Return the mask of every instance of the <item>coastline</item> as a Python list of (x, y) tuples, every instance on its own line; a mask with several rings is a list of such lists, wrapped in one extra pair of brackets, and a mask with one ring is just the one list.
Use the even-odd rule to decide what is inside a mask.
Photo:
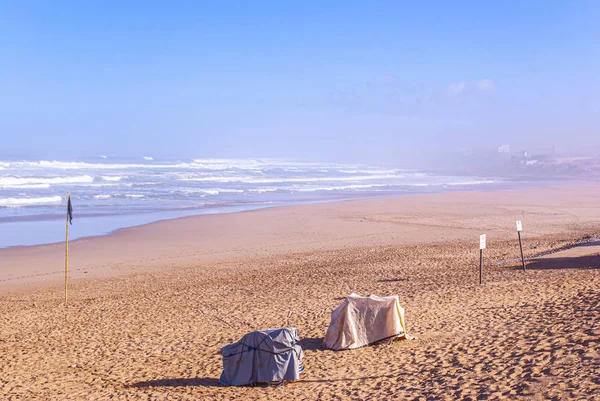
[[(467, 240), (484, 232), (492, 239), (505, 239), (513, 235), (513, 220), (524, 220), (527, 236), (540, 236), (572, 231), (600, 221), (600, 217), (581, 205), (592, 208), (600, 198), (600, 184), (529, 189), (436, 193), (280, 206), (238, 212), (188, 216), (119, 229), (106, 235), (85, 237), (70, 242), (71, 277), (75, 280), (86, 277), (110, 277), (155, 270), (170, 266), (190, 266), (196, 263), (218, 263), (314, 250), (349, 248), (359, 246), (387, 246)], [(16, 284), (60, 284), (64, 267), (64, 243), (58, 243), (0, 249), (0, 294)], [(563, 213), (552, 212), (553, 207), (565, 208)], [(528, 214), (535, 216), (535, 220), (528, 218)], [(578, 216), (569, 223), (569, 217)]]
[(164, 219), (203, 213), (213, 208), (246, 208), (250, 205), (307, 203), (347, 198), (360, 198), (409, 193), (440, 192), (505, 185), (503, 178), (429, 173), (398, 168), (282, 159), (191, 159), (137, 160), (125, 158), (105, 160), (91, 159), (68, 161), (29, 160), (0, 162), (2, 194), (0, 198), (0, 247), (46, 244), (63, 241), (61, 230), (57, 228), (64, 216), (66, 194), (70, 190), (76, 218), (85, 223), (74, 226), (71, 233), (74, 238), (105, 234), (123, 227), (134, 226)]
[[(71, 226), (70, 237), (73, 241), (109, 235), (122, 229), (143, 226), (157, 222), (211, 214), (221, 214), (236, 213), (267, 208), (338, 202), (406, 196), (439, 194), (447, 193), (490, 192), (506, 190), (535, 189), (579, 185), (589, 185), (586, 181), (567, 184), (561, 182), (542, 182), (532, 183), (520, 182), (499, 184), (488, 188), (472, 188), (464, 187), (451, 191), (436, 191), (392, 192), (388, 194), (375, 193), (352, 196), (343, 196), (315, 199), (280, 202), (265, 202), (241, 204), (216, 204), (208, 207), (180, 209), (159, 209), (127, 214), (109, 213), (86, 214), (75, 218), (78, 224)], [(58, 227), (62, 227), (64, 216), (54, 215), (18, 216), (10, 218), (0, 218), (0, 227), (5, 234), (0, 239), (0, 250), (13, 248), (55, 244), (64, 242), (61, 231)], [(30, 235), (35, 232), (34, 238)]]
[[(129, 223), (123, 226), (119, 225), (114, 228), (95, 234), (72, 236), (73, 229), (71, 225), (69, 243), (74, 243), (78, 241), (99, 237), (109, 236), (124, 230), (137, 227), (141, 227), (165, 221), (173, 221), (193, 217), (208, 215), (232, 214), (272, 208), (289, 207), (304, 205), (341, 202), (382, 198), (393, 198), (399, 196), (409, 196), (418, 194), (401, 194), (403, 195), (369, 196), (349, 198), (334, 198), (323, 200), (317, 200), (280, 203), (275, 202), (260, 204), (214, 206), (207, 208), (192, 208), (184, 210), (160, 210), (126, 215), (110, 214), (87, 215), (77, 218), (77, 222), (88, 222), (92, 220), (102, 219), (139, 221), (136, 223)], [(1, 222), (4, 226), (13, 224), (53, 222), (61, 226), (65, 219), (54, 216), (44, 216), (39, 219), (17, 219)], [(64, 244), (64, 240), (60, 241), (51, 241), (38, 243), (9, 245), (0, 247), (0, 251), (4, 249), (23, 248), (48, 245)], [(25, 232), (31, 231), (24, 228)], [(155, 216), (154, 218), (148, 216)]]
[[(278, 205), (265, 204), (263, 205), (254, 205), (240, 206), (234, 205), (222, 207), (216, 206), (208, 208), (180, 210), (162, 210), (123, 215), (115, 214), (109, 214), (87, 215), (75, 218), (76, 226), (71, 226), (70, 235), (70, 243), (82, 240), (110, 235), (120, 230), (130, 228), (143, 226), (161, 221), (176, 220), (181, 218), (215, 214), (235, 213), (272, 207), (276, 207)], [(53, 215), (52, 218), (46, 217), (40, 219), (18, 220), (20, 219), (0, 223), (0, 227), (4, 227), (6, 232), (14, 235), (14, 231), (20, 231), (22, 238), (11, 237), (12, 244), (0, 247), (0, 249), (23, 248), (64, 243), (64, 238), (60, 241), (49, 239), (61, 235), (56, 228), (64, 226), (64, 217), (58, 219)], [(54, 232), (41, 236), (37, 232), (38, 240), (23, 239), (28, 233), (45, 225), (51, 226), (45, 230)], [(86, 223), (92, 223), (102, 221), (102, 229), (97, 223), (87, 228)], [(78, 232), (81, 227), (85, 228), (83, 232)], [(48, 238), (45, 242), (38, 238)]]

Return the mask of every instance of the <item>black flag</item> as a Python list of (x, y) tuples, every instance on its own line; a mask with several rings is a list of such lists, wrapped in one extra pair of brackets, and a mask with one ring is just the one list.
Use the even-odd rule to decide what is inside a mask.
[(69, 193), (68, 198), (68, 203), (67, 208), (68, 208), (67, 212), (67, 216), (69, 220), (69, 222), (72, 226), (72, 221), (73, 217), (72, 212), (73, 212), (70, 195)]

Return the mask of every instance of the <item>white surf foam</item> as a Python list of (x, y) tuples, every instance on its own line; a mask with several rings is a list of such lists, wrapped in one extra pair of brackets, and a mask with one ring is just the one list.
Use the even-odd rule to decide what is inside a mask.
[(128, 177), (116, 176), (101, 176), (103, 177), (99, 177), (104, 181), (117, 182), (122, 180), (123, 179), (127, 178)]
[[(51, 161), (47, 160), (31, 161), (0, 162), (0, 167), (9, 168), (22, 168), (33, 169), (37, 168), (52, 169), (135, 169), (169, 169), (242, 170), (257, 171), (273, 169), (281, 169), (287, 171), (302, 171), (309, 172), (317, 170), (326, 170), (335, 171), (343, 170), (352, 171), (354, 166), (324, 163), (297, 161), (288, 161), (273, 159), (193, 159), (192, 162), (177, 162), (173, 163), (163, 162), (155, 164), (129, 163), (91, 163), (79, 161)], [(356, 166), (356, 171), (362, 171), (368, 174), (378, 171)], [(147, 161), (155, 161), (152, 157), (146, 156), (142, 158)]]
[(51, 184), (30, 184), (14, 185), (10, 185), (0, 184), (0, 188), (5, 189), (46, 189), (50, 188)]
[(385, 170), (383, 169), (352, 169), (354, 170), (339, 169), (338, 171), (342, 173), (351, 174), (394, 174), (398, 172), (398, 170), (390, 169)]
[(327, 191), (336, 191), (351, 190), (372, 189), (386, 187), (390, 186), (387, 184), (374, 184), (372, 185), (366, 184), (364, 185), (354, 185), (332, 186), (327, 187), (297, 188), (284, 188), (297, 192), (306, 192)]
[(472, 181), (457, 182), (447, 183), (446, 185), (454, 186), (467, 185), (476, 185), (489, 184), (493, 184), (497, 182), (494, 180), (470, 180)]
[(81, 175), (83, 176), (63, 177), (29, 177), (21, 178), (9, 176), (7, 177), (0, 177), (0, 186), (6, 187), (11, 186), (19, 186), (35, 184), (46, 184), (50, 185), (57, 184), (85, 184), (90, 183), (94, 181), (93, 177), (88, 175)]
[(51, 197), (47, 197), (25, 198), (0, 198), (0, 207), (19, 207), (24, 206), (35, 205), (54, 204), (62, 202), (62, 196), (53, 196)]
[(201, 194), (208, 195), (218, 195), (224, 193), (243, 193), (246, 191), (242, 189), (222, 188), (180, 188), (171, 192), (171, 193), (187, 195)]
[(208, 189), (201, 189), (199, 192), (205, 193), (209, 195), (218, 195), (222, 193), (243, 193), (244, 191), (245, 190), (236, 189), (232, 189), (214, 188), (210, 188)]
[(257, 188), (249, 189), (249, 192), (261, 193), (274, 192), (278, 191), (280, 189), (272, 187), (268, 187), (266, 188)]
[(370, 180), (399, 179), (404, 178), (404, 175), (390, 174), (384, 174), (380, 175), (344, 176), (333, 177), (335, 176), (325, 177), (292, 177), (270, 178), (260, 178), (245, 176), (220, 176), (189, 178), (182, 178), (179, 180), (186, 181), (209, 182), (232, 182), (232, 183), (236, 182), (253, 184), (274, 183), (290, 183), (295, 182), (299, 183), (316, 182), (356, 182)]
[(150, 164), (134, 163), (93, 163), (74, 161), (47, 161), (44, 160), (40, 161), (1, 162), (0, 166), (7, 168), (28, 169), (35, 169), (39, 168), (48, 169), (73, 170), (107, 170), (130, 169), (191, 169), (196, 170), (200, 169), (211, 170), (243, 169), (254, 170), (259, 169), (258, 166), (254, 167), (247, 165), (243, 163), (233, 164), (205, 163), (191, 162)]

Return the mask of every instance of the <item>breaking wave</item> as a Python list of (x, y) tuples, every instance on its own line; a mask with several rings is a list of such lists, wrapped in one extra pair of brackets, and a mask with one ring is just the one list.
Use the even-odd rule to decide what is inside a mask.
[(284, 204), (399, 193), (400, 194), (458, 190), (497, 183), (491, 177), (461, 177), (431, 174), (417, 171), (356, 164), (325, 163), (274, 159), (211, 159), (163, 160), (138, 157), (134, 159), (101, 158), (96, 156), (90, 159), (58, 161), (46, 160), (0, 161), (0, 219), (38, 215), (59, 215), (57, 204), (63, 203), (67, 190), (71, 191), (73, 205), (79, 216), (113, 213), (121, 215), (168, 210), (186, 210), (200, 207), (279, 203)]
[(37, 185), (41, 184), (45, 185), (60, 184), (82, 184), (94, 182), (94, 177), (87, 175), (81, 175), (83, 176), (65, 177), (24, 177), (22, 178), (10, 176), (4, 177), (0, 177), (0, 187), (16, 187), (28, 185)]
[[(149, 163), (118, 163), (71, 161), (44, 160), (36, 161), (0, 161), (0, 167), (7, 168), (16, 168), (35, 169), (39, 168), (50, 169), (73, 170), (104, 170), (127, 169), (188, 169), (197, 170), (201, 169), (208, 170), (242, 170), (257, 171), (269, 169), (280, 169), (286, 171), (313, 171), (318, 169), (322, 171), (335, 170), (343, 172), (344, 166), (339, 164), (296, 161), (288, 161), (273, 159), (194, 159), (190, 162), (177, 162), (157, 161), (146, 155), (143, 159)], [(358, 171), (370, 173), (369, 169), (358, 169)], [(399, 170), (379, 170), (392, 172)], [(352, 171), (346, 167), (346, 171)]]
[(117, 176), (103, 176), (99, 178), (104, 181), (115, 182), (117, 182), (127, 177)]
[(24, 198), (0, 198), (0, 207), (17, 207), (34, 205), (38, 205), (59, 204), (63, 201), (61, 196), (52, 196), (50, 197)]
[(317, 177), (295, 177), (259, 178), (248, 176), (213, 176), (189, 178), (181, 178), (182, 181), (213, 182), (234, 183), (263, 184), (267, 183), (271, 184), (278, 183), (284, 183), (295, 182), (299, 183), (316, 182), (355, 181), (394, 179), (400, 179), (405, 177), (405, 175), (387, 174), (385, 175), (373, 175), (351, 176), (339, 176)]

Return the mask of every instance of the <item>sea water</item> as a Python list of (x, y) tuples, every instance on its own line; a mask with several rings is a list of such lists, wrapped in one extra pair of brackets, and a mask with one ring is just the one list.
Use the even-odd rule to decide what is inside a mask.
[(115, 159), (102, 156), (93, 158), (72, 160), (0, 160), (0, 247), (58, 242), (63, 240), (67, 193), (70, 190), (74, 213), (74, 219), (71, 234), (71, 239), (108, 233), (117, 229), (172, 218), (201, 214), (234, 212), (272, 206), (404, 194), (435, 192), (481, 188), (499, 184), (501, 180), (491, 177), (454, 176), (411, 170), (363, 165), (271, 159), (195, 159), (183, 160), (143, 158), (127, 159)]

